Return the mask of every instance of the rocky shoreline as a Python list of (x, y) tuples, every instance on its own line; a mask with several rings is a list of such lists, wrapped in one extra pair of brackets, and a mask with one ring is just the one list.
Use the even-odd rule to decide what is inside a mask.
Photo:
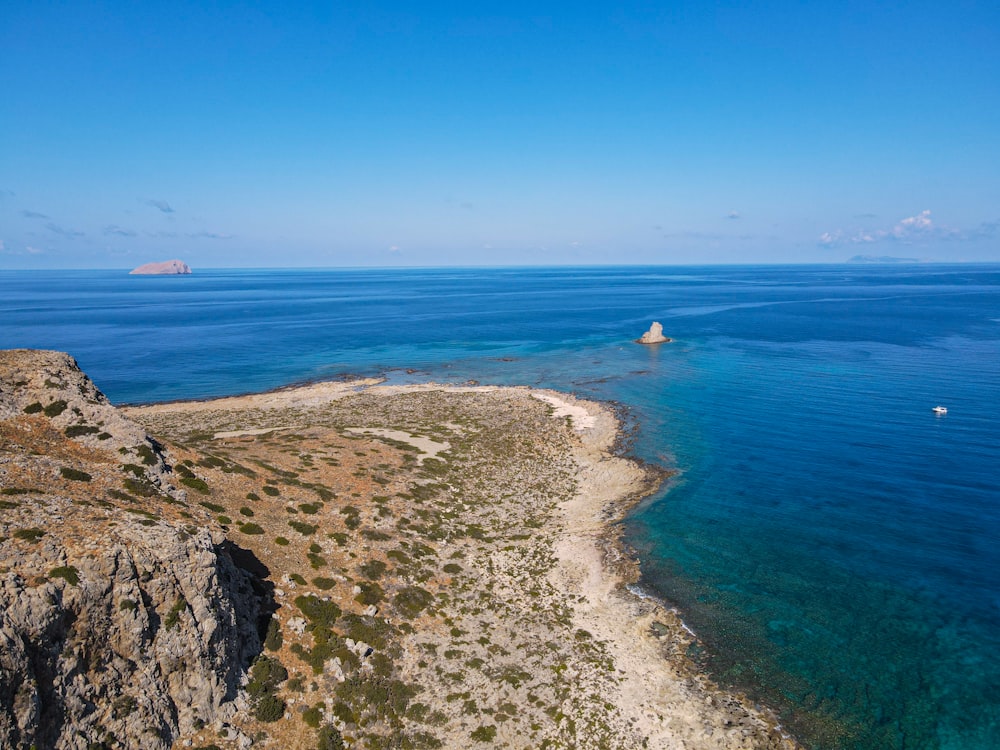
[[(207, 695), (148, 688), (173, 708), (173, 719), (161, 722), (150, 747), (418, 747), (796, 749), (767, 714), (713, 685), (685, 655), (693, 639), (674, 612), (628, 590), (638, 578), (638, 564), (622, 549), (620, 519), (663, 480), (662, 472), (614, 454), (620, 424), (610, 407), (559, 393), (518, 388), (385, 385), (373, 380), (315, 384), (267, 393), (206, 401), (74, 412), (70, 394), (16, 374), (41, 363), (3, 352), (0, 478), (8, 502), (0, 513), (0, 565), (7, 607), (38, 591), (70, 601), (76, 589), (109, 591), (108, 572), (86, 562), (139, 516), (141, 533), (197, 540), (220, 561), (234, 558), (255, 603), (261, 627), (239, 637), (245, 650), (229, 659), (242, 689)], [(187, 597), (137, 595), (151, 643), (169, 643), (163, 621), (198, 634), (228, 611), (195, 606)], [(140, 724), (90, 701), (65, 747), (134, 746)], [(65, 479), (23, 435), (47, 435), (46, 453), (93, 477), (88, 484)], [(157, 669), (178, 685), (196, 684), (207, 667), (161, 660)], [(16, 748), (42, 736), (22, 709), (18, 727), (0, 726), (0, 739)], [(75, 674), (111, 690), (96, 644), (88, 644), (87, 670), (76, 656)], [(115, 417), (123, 420), (132, 448), (96, 438)], [(89, 605), (75, 604), (74, 618), (95, 607), (117, 621), (116, 597), (98, 595)], [(153, 494), (130, 496), (126, 466), (140, 466)], [(136, 587), (155, 590), (166, 573), (154, 566), (138, 566)], [(50, 399), (67, 401), (67, 420), (24, 409)], [(0, 681), (0, 704), (13, 711), (18, 687)], [(4, 636), (25, 643), (33, 636), (7, 618)], [(19, 536), (29, 518), (46, 535), (44, 543)], [(35, 560), (46, 543), (61, 566)], [(142, 443), (155, 450), (156, 466), (142, 464)], [(52, 645), (65, 650), (77, 641), (65, 632)], [(78, 585), (52, 571), (73, 567)], [(59, 530), (73, 516), (72, 533)], [(166, 577), (187, 584), (173, 569)]]

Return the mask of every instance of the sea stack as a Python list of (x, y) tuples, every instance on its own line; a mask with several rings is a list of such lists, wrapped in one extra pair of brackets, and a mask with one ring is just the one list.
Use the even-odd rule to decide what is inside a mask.
[(653, 322), (649, 330), (642, 335), (636, 342), (642, 344), (657, 344), (671, 342), (670, 338), (663, 336), (663, 326), (658, 322)]
[(130, 271), (130, 275), (176, 275), (191, 274), (191, 268), (185, 263), (177, 259), (167, 261), (150, 263), (142, 265)]

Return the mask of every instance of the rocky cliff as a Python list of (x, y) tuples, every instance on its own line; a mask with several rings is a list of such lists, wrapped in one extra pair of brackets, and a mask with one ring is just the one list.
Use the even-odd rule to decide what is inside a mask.
[(186, 510), (186, 492), (174, 486), (174, 474), (158, 444), (115, 409), (65, 353), (17, 350), (0, 352), (0, 746), (14, 748), (170, 747), (177, 734), (224, 719), (234, 711), (247, 664), (261, 651), (261, 631), (272, 611), (270, 592), (250, 554), (225, 540), (219, 527)]

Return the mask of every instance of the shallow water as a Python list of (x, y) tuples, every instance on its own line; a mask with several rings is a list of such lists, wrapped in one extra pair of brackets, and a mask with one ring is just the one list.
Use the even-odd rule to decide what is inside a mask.
[[(626, 533), (643, 560), (644, 586), (676, 604), (707, 647), (697, 656), (724, 681), (739, 685), (780, 712), (784, 722), (817, 748), (1000, 748), (1000, 471), (1000, 266), (869, 266), (336, 271), (205, 271), (186, 277), (134, 277), (112, 272), (0, 272), (0, 346), (67, 349), (116, 403), (196, 398), (271, 388), (309, 379), (387, 372), (394, 381), (429, 380), (540, 384), (629, 405), (639, 426), (636, 452), (680, 471), (670, 487), (632, 514)], [(655, 319), (662, 322), (675, 344), (646, 348), (630, 343)], [(943, 418), (930, 412), (940, 402), (950, 410)]]

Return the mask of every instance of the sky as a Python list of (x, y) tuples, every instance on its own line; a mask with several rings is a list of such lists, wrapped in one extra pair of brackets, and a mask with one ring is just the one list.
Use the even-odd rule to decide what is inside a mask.
[(859, 254), (950, 261), (1000, 261), (1000, 2), (614, 2), (254, 2), (60, 2), (0, 0), (0, 268), (125, 268), (178, 257), (195, 268), (266, 267), (774, 263), (841, 262)]

